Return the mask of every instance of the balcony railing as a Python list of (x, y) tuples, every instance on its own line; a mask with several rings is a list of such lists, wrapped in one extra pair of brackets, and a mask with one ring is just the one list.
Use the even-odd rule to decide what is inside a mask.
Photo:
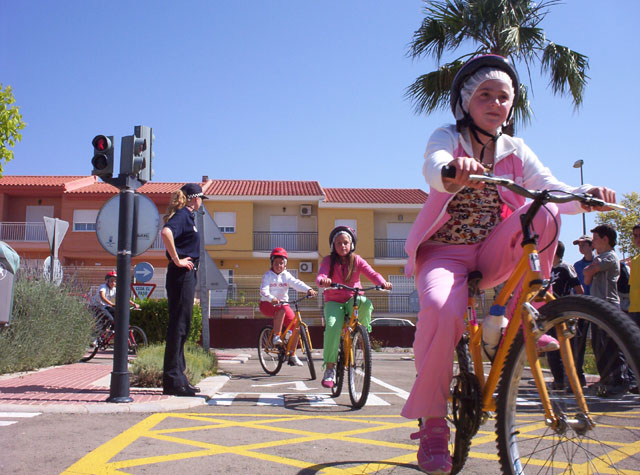
[(161, 237), (161, 230), (160, 230), (157, 235), (154, 241), (149, 249), (152, 250), (164, 250), (165, 248), (164, 244)]
[(389, 258), (406, 259), (408, 257), (404, 250), (406, 239), (375, 239), (375, 245), (374, 254), (375, 258)]
[(254, 232), (253, 247), (254, 251), (270, 251), (275, 247), (284, 247), (287, 251), (310, 252), (314, 252), (318, 250), (317, 236), (317, 232)]
[(48, 240), (44, 223), (28, 222), (0, 222), (0, 240), (5, 241), (39, 242), (47, 242)]

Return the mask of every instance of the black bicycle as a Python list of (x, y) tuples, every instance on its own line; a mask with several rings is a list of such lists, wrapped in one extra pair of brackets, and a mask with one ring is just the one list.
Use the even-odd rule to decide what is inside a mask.
[[(90, 360), (96, 355), (98, 351), (104, 351), (113, 347), (115, 335), (115, 322), (112, 316), (107, 314), (105, 310), (98, 308), (92, 310), (94, 318), (94, 330), (92, 336), (92, 340), (85, 354), (80, 360), (82, 363)], [(139, 326), (129, 325), (128, 334), (128, 355), (136, 355), (139, 349), (148, 345), (148, 340), (144, 331)]]

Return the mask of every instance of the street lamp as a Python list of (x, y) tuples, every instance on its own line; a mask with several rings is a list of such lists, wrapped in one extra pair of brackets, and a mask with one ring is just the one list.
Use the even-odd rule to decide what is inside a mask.
[[(579, 168), (580, 170), (580, 179), (581, 187), (584, 183), (583, 178), (583, 168), (584, 160), (580, 159), (573, 164), (574, 169), (575, 168)], [(583, 235), (586, 235), (586, 217), (584, 212), (582, 213), (583, 231)]]

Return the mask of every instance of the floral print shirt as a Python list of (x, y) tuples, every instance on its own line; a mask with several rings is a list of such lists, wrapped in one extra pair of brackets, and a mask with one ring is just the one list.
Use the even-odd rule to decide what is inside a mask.
[(474, 244), (484, 241), (496, 225), (501, 222), (503, 203), (494, 184), (485, 184), (484, 189), (477, 189), (466, 187), (459, 191), (450, 202), (447, 209), (450, 219), (432, 236), (430, 240), (451, 244)]

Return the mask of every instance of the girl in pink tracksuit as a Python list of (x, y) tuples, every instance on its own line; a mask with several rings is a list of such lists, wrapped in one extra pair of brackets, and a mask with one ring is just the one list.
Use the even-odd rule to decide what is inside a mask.
[[(423, 172), (431, 191), (409, 234), (405, 248), (408, 255), (407, 276), (414, 275), (420, 303), (414, 346), (417, 377), (402, 413), (404, 417), (421, 420), (420, 430), (410, 438), (420, 440), (418, 463), (424, 472), (436, 474), (451, 473), (451, 458), (447, 447), (449, 432), (445, 418), (453, 365), (454, 349), (464, 330), (464, 315), (467, 302), (467, 274), (478, 269), (483, 275), (481, 288), (492, 288), (507, 279), (522, 253), (520, 217), (528, 208), (524, 198), (503, 188), (469, 181), (469, 175), (487, 173), (509, 178), (530, 189), (558, 189), (579, 192), (587, 191), (607, 202), (615, 202), (615, 192), (588, 184), (576, 189), (558, 181), (522, 140), (502, 134), (502, 128), (510, 119), (519, 88), (517, 72), (506, 59), (495, 55), (475, 57), (463, 66), (454, 79), (451, 91), (451, 106), (458, 124), (437, 129), (428, 141)], [(554, 219), (559, 223), (559, 213), (577, 213), (585, 211), (576, 201), (560, 205), (547, 204), (548, 212), (539, 212), (533, 222), (542, 252), (540, 256), (543, 274), (549, 276), (557, 238)], [(447, 165), (456, 168), (456, 179), (441, 178), (441, 169)]]

